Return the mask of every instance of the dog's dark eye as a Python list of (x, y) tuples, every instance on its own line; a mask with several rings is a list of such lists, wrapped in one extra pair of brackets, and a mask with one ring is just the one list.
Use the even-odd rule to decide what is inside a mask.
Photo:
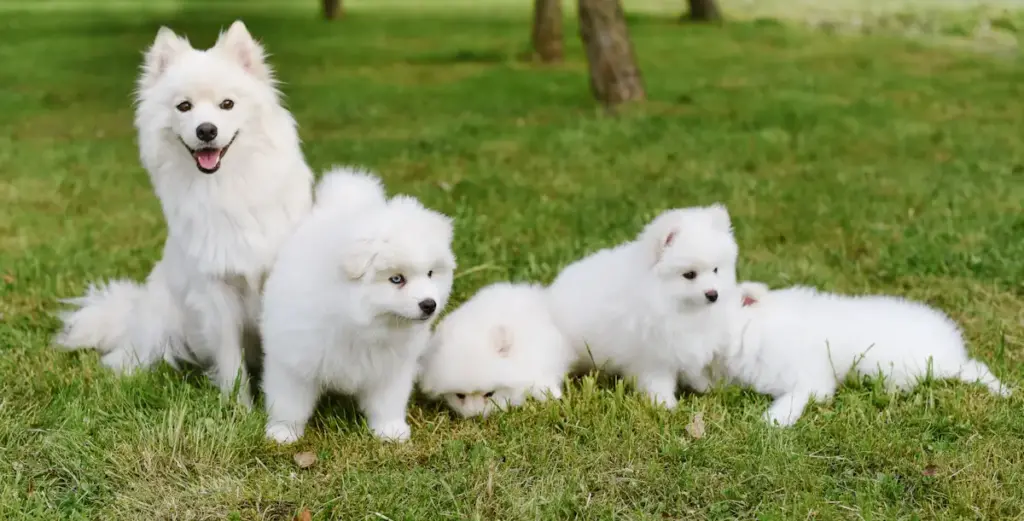
[(456, 397), (460, 400), (461, 400), (465, 399), (466, 395), (462, 393), (456, 393)]
[(428, 271), (427, 275), (429, 279), (431, 276), (432, 278), (433, 271)]
[(695, 271), (690, 271), (683, 273), (683, 277), (686, 279), (691, 280), (695, 279), (697, 275)]
[(713, 273), (717, 274), (718, 273), (718, 269), (717, 267), (713, 269)]
[(176, 106), (176, 109), (180, 112), (186, 112), (190, 111), (192, 107), (191, 103), (187, 101), (183, 101)]
[(389, 278), (389, 280), (392, 284), (399, 285), (405, 283), (406, 280), (404, 276), (399, 274), (400, 275), (395, 275)]
[(219, 107), (223, 110), (230, 110), (234, 107), (234, 103), (233, 101), (229, 99), (225, 99), (220, 103)]
[(494, 391), (492, 391), (484, 394), (484, 398), (490, 399), (494, 394)]

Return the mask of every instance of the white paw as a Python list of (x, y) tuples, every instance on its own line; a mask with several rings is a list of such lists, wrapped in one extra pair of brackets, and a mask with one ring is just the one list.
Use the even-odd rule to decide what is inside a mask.
[(664, 407), (670, 409), (674, 409), (678, 404), (678, 399), (672, 395), (668, 395), (657, 393), (649, 393), (648, 395), (651, 400), (655, 405)]
[(374, 426), (370, 426), (375, 436), (385, 441), (402, 442), (408, 441), (411, 436), (411, 428), (403, 421), (391, 421)]
[(136, 355), (128, 350), (122, 349), (116, 349), (101, 356), (101, 361), (103, 365), (110, 369), (116, 374), (123, 376), (127, 376), (133, 374), (137, 368), (141, 365)]
[(788, 427), (794, 425), (799, 418), (799, 414), (792, 412), (788, 407), (784, 409), (772, 407), (764, 413), (763, 417), (764, 421), (773, 426)]
[(267, 426), (266, 431), (266, 438), (274, 441), (280, 444), (291, 444), (299, 440), (300, 434), (290, 427), (284, 424), (272, 424)]

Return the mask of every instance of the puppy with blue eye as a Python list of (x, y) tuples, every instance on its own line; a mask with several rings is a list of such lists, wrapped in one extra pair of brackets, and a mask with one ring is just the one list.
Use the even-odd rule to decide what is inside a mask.
[(446, 305), (451, 289), (455, 260), (452, 248), (452, 219), (422, 206), (412, 197), (396, 196), (388, 200), (377, 177), (353, 170), (339, 169), (326, 174), (317, 187), (313, 210), (283, 248), (265, 286), (261, 327), (265, 355), (262, 385), (268, 417), (266, 436), (282, 444), (300, 439), (322, 391), (336, 391), (354, 396), (370, 428), (381, 439), (404, 441), (412, 434), (404, 417), (417, 372), (417, 362), (429, 341), (431, 324)]
[(430, 397), (441, 398), (462, 417), (485, 416), (496, 410), (522, 405), (530, 397), (540, 400), (561, 397), (563, 381), (574, 358), (570, 345), (555, 325), (548, 306), (546, 289), (539, 285), (501, 282), (485, 287), (438, 324), (428, 349), (422, 357), (419, 388)]
[(730, 217), (724, 205), (716, 205), (668, 210), (653, 219), (633, 241), (598, 251), (566, 267), (549, 287), (551, 306), (556, 325), (566, 335), (577, 354), (576, 370), (601, 369), (636, 380), (636, 386), (655, 403), (671, 408), (677, 404), (675, 392), (678, 382), (702, 393), (711, 385), (709, 366), (718, 347), (725, 341), (729, 316), (738, 306), (725, 305), (739, 298), (735, 275), (738, 246), (733, 236)]

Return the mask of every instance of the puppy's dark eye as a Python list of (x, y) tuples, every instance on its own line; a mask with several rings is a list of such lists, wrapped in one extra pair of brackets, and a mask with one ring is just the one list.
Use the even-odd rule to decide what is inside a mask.
[(691, 280), (695, 279), (697, 275), (695, 271), (690, 271), (683, 273), (683, 277), (686, 279)]
[(494, 391), (492, 391), (484, 394), (484, 398), (490, 399), (494, 394)]
[(188, 101), (184, 101), (180, 103), (176, 106), (177, 111), (182, 112), (182, 113), (190, 111), (192, 107), (192, 104)]
[(717, 274), (718, 273), (718, 269), (717, 267), (713, 269), (713, 273)]
[(433, 271), (431, 270), (430, 272), (429, 270), (427, 274), (428, 278), (432, 277)]
[(464, 400), (466, 397), (466, 395), (462, 393), (456, 393), (456, 397), (460, 400)]
[(225, 99), (220, 103), (219, 107), (223, 110), (230, 110), (234, 107), (234, 103), (233, 101), (229, 99)]
[(404, 276), (400, 274), (393, 276), (389, 278), (389, 280), (392, 284), (399, 285), (404, 284), (406, 280)]

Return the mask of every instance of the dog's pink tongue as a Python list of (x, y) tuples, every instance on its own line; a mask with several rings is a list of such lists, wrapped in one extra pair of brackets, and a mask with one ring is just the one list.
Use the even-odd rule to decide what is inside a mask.
[(212, 169), (216, 167), (220, 159), (220, 149), (204, 149), (196, 152), (196, 158), (200, 166), (205, 169)]

